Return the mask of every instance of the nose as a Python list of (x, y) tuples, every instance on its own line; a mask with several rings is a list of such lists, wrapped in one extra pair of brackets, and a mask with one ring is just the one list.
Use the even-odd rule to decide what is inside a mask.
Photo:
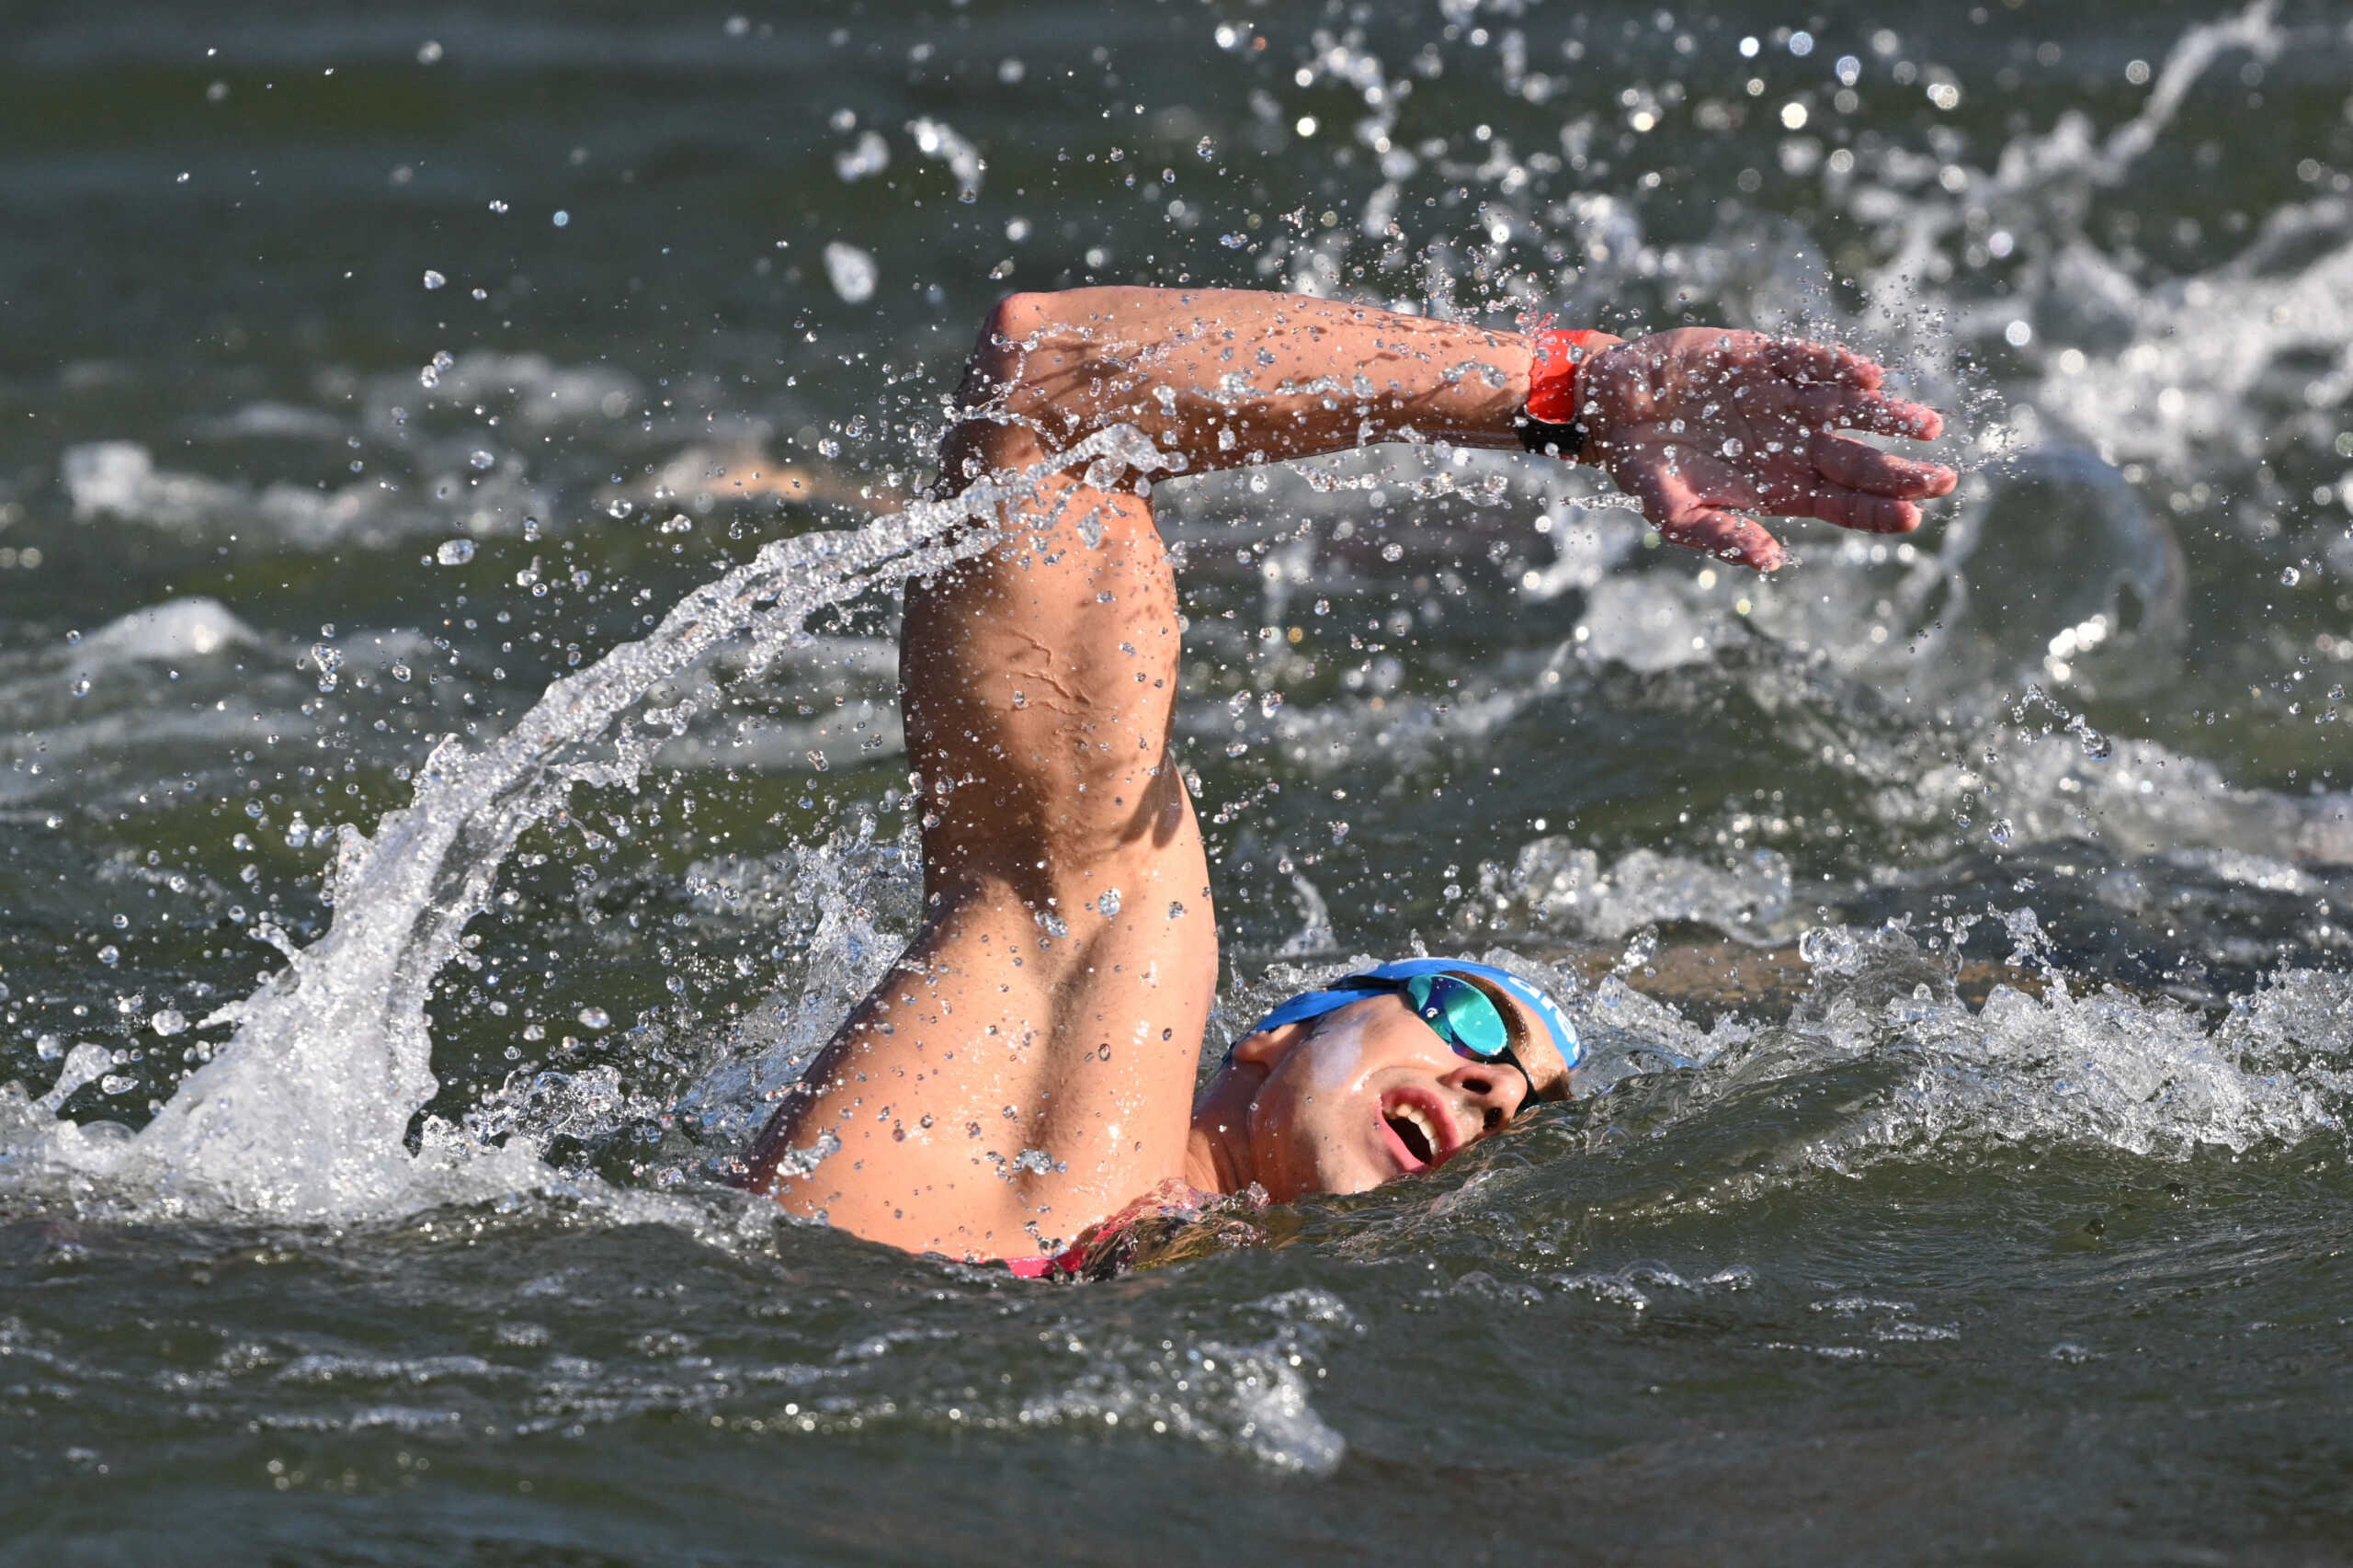
[(1451, 1072), (1445, 1082), (1466, 1098), (1468, 1108), (1478, 1121), (1481, 1135), (1496, 1131), (1516, 1117), (1530, 1090), (1523, 1075), (1507, 1063), (1469, 1060)]

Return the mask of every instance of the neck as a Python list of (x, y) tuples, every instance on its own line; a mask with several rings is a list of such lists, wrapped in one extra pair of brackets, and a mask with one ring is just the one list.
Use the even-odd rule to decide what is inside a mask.
[(1264, 1068), (1235, 1062), (1218, 1072), (1193, 1107), (1185, 1158), (1185, 1179), (1198, 1189), (1223, 1194), (1242, 1192), (1256, 1180), (1248, 1140), (1249, 1112), (1258, 1086), (1267, 1075)]

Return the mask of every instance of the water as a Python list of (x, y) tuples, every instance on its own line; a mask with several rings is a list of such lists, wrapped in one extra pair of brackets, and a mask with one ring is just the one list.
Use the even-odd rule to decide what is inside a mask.
[[(1813, 22), (1742, 8), (1017, 6), (973, 3), (880, 18), (859, 11), (37, 9), (7, 22), (0, 392), (0, 1561), (737, 1562), (1557, 1554), (1679, 1560), (2319, 1561), (2346, 1550), (2353, 951), (2353, 39), (2329, 7), (2145, 6), (2120, 17), (1893, 6)], [(1189, 600), (1184, 744), (1211, 839), (1230, 971), (1211, 1047), (1299, 972), (1359, 954), (1502, 947), (1570, 983), (1607, 1092), (1478, 1149), (1435, 1180), (1229, 1219), (1111, 1284), (1047, 1290), (788, 1224), (710, 1180), (913, 924), (915, 884), (891, 673), (895, 583), (972, 539), (911, 498), (972, 324), (996, 291), (1097, 279), (1357, 290), (1425, 309), (1819, 330), (1870, 347), (1953, 415), (1963, 492), (1908, 542), (1792, 529), (1800, 567), (1765, 584), (1663, 550), (1584, 477), (1482, 455), (1390, 452), (1164, 489)]]

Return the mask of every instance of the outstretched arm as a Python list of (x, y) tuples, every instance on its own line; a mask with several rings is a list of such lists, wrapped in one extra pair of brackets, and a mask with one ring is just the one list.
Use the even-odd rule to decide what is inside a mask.
[[(1216, 943), (1200, 835), (1167, 749), (1180, 646), (1174, 579), (1153, 522), (1150, 483), (1169, 474), (1279, 460), (1403, 438), (1512, 448), (1529, 392), (1532, 346), (1518, 335), (1313, 299), (1238, 291), (1105, 289), (1006, 299), (986, 323), (959, 397), (963, 415), (943, 443), (943, 488), (1048, 465), (1088, 436), (1123, 423), (1143, 431), (1162, 455), (1154, 468), (1052, 473), (1002, 517), (1004, 544), (908, 592), (901, 674), (910, 755), (924, 784), (925, 925), (782, 1105), (754, 1153), (754, 1178), (785, 1207), (904, 1247), (990, 1256), (1046, 1251), (1167, 1177), (1214, 1187), (1219, 1173), (1188, 1136), (1193, 1072), (1216, 977)], [(1667, 334), (1607, 351), (1587, 369), (1588, 452), (1638, 495), (1668, 536), (1769, 565), (1778, 547), (1728, 507), (1769, 505), (1883, 528), (1916, 524), (1909, 498), (1950, 488), (1946, 472), (1885, 458), (1829, 433), (1839, 423), (1932, 435), (1936, 416), (1879, 396), (1876, 368), (1841, 352), (1733, 334)]]
[[(992, 324), (1011, 337), (984, 338), (964, 388), (971, 416), (943, 449), (952, 486), (1011, 457), (1033, 463), (1116, 423), (1143, 429), (1188, 472), (1302, 457), (1397, 439), (1506, 449), (1519, 445), (1516, 420), (1529, 400), (1531, 338), (1300, 296), (1237, 291), (1106, 288), (1008, 300)], [(1949, 469), (1882, 452), (1839, 431), (1934, 439), (1943, 428), (1936, 411), (1886, 395), (1880, 366), (1845, 348), (1728, 329), (1684, 328), (1598, 347), (1577, 381), (1586, 461), (1603, 466), (1669, 540), (1768, 571), (1782, 563), (1780, 546), (1748, 513), (1813, 517), (1869, 532), (1905, 532), (1919, 526), (1918, 501), (1949, 494), (1957, 479)]]

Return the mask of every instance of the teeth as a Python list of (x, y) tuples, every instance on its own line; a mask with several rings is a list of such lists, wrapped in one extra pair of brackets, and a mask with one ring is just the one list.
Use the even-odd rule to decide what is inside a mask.
[(1390, 1113), (1398, 1119), (1410, 1122), (1421, 1131), (1433, 1159), (1441, 1146), (1436, 1129), (1425, 1113), (1410, 1104), (1399, 1104)]

